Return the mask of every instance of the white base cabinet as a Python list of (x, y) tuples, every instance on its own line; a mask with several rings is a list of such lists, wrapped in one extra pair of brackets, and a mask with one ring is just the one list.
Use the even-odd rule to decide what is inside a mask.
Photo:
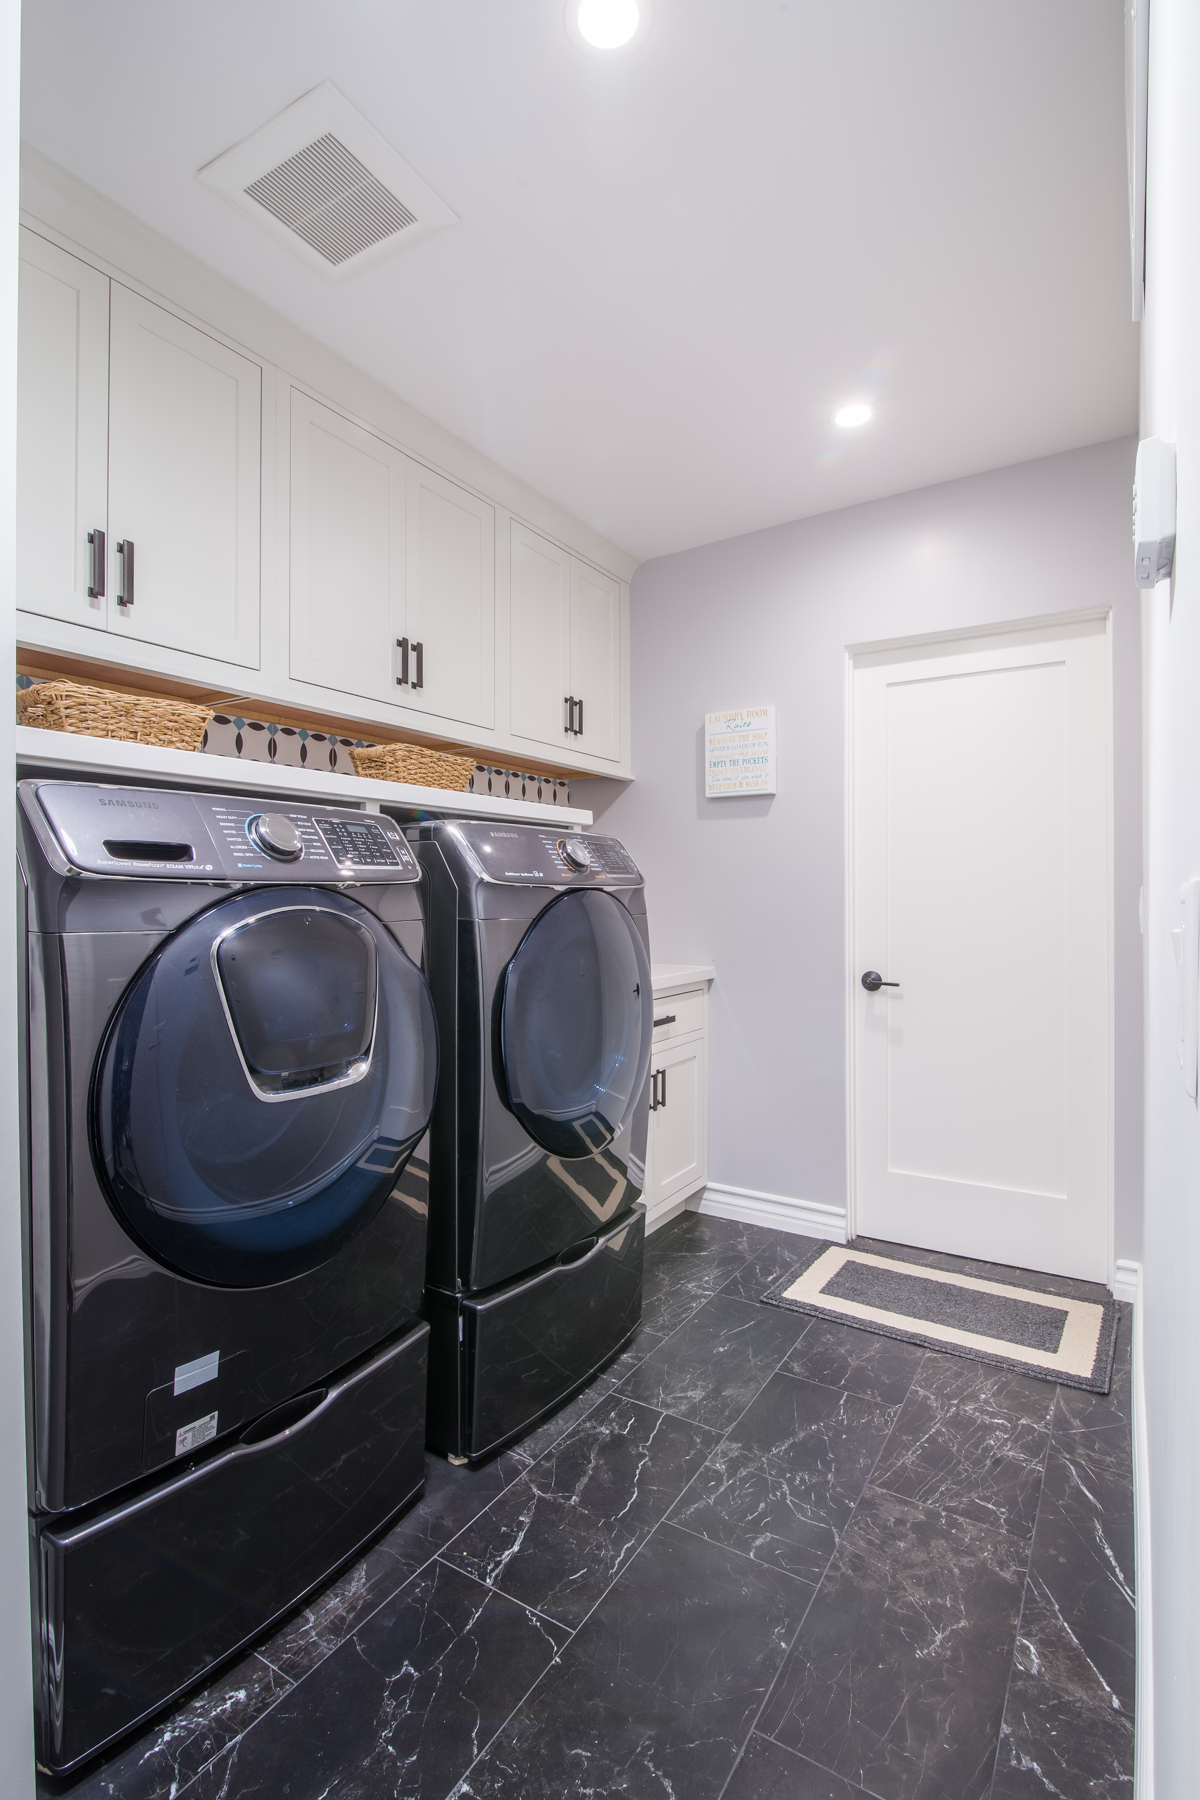
[(652, 969), (655, 1023), (651, 1064), (651, 1103), (644, 1198), (647, 1210), (647, 1231), (652, 1231), (683, 1210), (689, 1198), (705, 1187), (708, 1175), (708, 988), (714, 973), (708, 966), (658, 965)]

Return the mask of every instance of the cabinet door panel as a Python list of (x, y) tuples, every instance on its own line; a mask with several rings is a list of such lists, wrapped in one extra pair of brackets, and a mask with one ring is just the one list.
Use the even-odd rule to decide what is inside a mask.
[(101, 630), (108, 624), (105, 598), (88, 599), (92, 563), (87, 533), (107, 527), (109, 278), (24, 228), (20, 233), (18, 355), (17, 522), (17, 605), (23, 609)]
[(654, 1053), (652, 1067), (662, 1072), (659, 1077), (660, 1088), (665, 1087), (665, 1101), (650, 1115), (653, 1138), (652, 1156), (656, 1199), (664, 1200), (681, 1191), (690, 1191), (701, 1184), (706, 1176), (704, 1097), (703, 1087), (706, 1071), (706, 1047), (703, 1039)]
[(510, 611), (510, 683), (511, 729), (514, 735), (559, 748), (573, 744), (566, 732), (565, 698), (570, 688), (569, 628), (570, 624), (571, 555), (514, 520), (511, 524)]
[(620, 588), (618, 582), (572, 557), (571, 580), (571, 692), (583, 702), (583, 733), (569, 740), (574, 748), (587, 754), (619, 762), (621, 747), (620, 695)]
[(119, 284), (113, 282), (111, 310), (110, 457), (111, 567), (116, 571), (116, 539), (131, 539), (136, 547), (134, 606), (110, 605), (110, 629), (133, 638), (252, 667), (259, 663), (261, 431), (261, 370), (258, 365)]
[(405, 520), (407, 460), (401, 452), (296, 389), (291, 394), (290, 579), (290, 672), (293, 678), (355, 695), (392, 702), (407, 700), (408, 691), (396, 685), (396, 640), (405, 634)]
[(407, 614), (409, 639), (421, 645), (422, 687), (400, 690), (405, 704), (445, 719), (486, 728), (494, 727), (495, 711), (495, 508), (441, 476), (410, 460), (408, 482), (407, 554)]

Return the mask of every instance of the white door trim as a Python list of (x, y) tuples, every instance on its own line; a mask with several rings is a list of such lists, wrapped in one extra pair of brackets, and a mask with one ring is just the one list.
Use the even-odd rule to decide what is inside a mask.
[(1108, 917), (1108, 943), (1106, 964), (1108, 1057), (1107, 1086), (1107, 1227), (1108, 1284), (1111, 1288), (1116, 1277), (1114, 1212), (1115, 1124), (1115, 907), (1111, 902), (1115, 887), (1112, 670), (1113, 621), (1111, 607), (1098, 607), (846, 645), (844, 677), (844, 906), (843, 931), (846, 1134), (846, 1229), (848, 1241), (857, 1235), (858, 1178), (857, 1169), (855, 970), (853, 965), (855, 888), (854, 693), (858, 659), (884, 652), (968, 643), (1031, 630), (1050, 635), (1055, 629), (1102, 621), (1105, 632), (1107, 776), (1106, 780)]

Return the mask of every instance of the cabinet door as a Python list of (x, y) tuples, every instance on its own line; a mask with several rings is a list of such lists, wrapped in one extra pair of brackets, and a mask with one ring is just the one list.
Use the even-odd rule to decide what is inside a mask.
[(514, 519), (511, 523), (510, 603), (510, 694), (512, 734), (558, 748), (574, 743), (566, 731), (565, 699), (570, 689), (570, 642), (571, 556)]
[(570, 692), (583, 704), (583, 733), (568, 740), (575, 749), (589, 755), (619, 762), (621, 752), (620, 611), (620, 583), (572, 557), (570, 626), (571, 668)]
[(409, 676), (422, 684), (396, 690), (405, 704), (445, 719), (486, 728), (494, 727), (495, 711), (495, 508), (443, 477), (410, 460), (408, 480), (407, 550), (407, 634), (413, 646)]
[(658, 1071), (659, 1106), (649, 1115), (653, 1142), (651, 1156), (656, 1200), (664, 1201), (681, 1193), (688, 1193), (703, 1185), (707, 1175), (706, 1109), (706, 1041), (700, 1038), (654, 1052), (651, 1068)]
[[(139, 640), (254, 668), (259, 662), (261, 433), (261, 367), (114, 281), (111, 304), (110, 427), (110, 630)], [(117, 605), (122, 560), (116, 556), (118, 540), (132, 540), (135, 549), (133, 606)]]
[(294, 388), (291, 393), (290, 565), (290, 674), (294, 679), (390, 703), (407, 698), (408, 690), (399, 687), (396, 642), (405, 631), (405, 520), (407, 459), (401, 452)]
[(107, 528), (109, 278), (24, 228), (20, 233), (18, 346), (17, 511), (17, 604), (22, 609), (102, 630), (107, 626), (107, 600), (87, 596), (92, 580), (92, 553), (87, 534)]

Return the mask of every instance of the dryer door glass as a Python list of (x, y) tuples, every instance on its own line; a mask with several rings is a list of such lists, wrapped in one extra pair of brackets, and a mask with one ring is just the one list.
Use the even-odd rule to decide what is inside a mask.
[(193, 919), (159, 947), (119, 1001), (97, 1060), (92, 1090), (93, 1147), (113, 1209), (153, 1256), (188, 1276), (225, 1286), (254, 1286), (285, 1280), (323, 1263), (374, 1217), (390, 1195), (430, 1118), (437, 1078), (438, 1048), (432, 1002), (424, 977), (382, 923), (360, 904), (332, 891), (295, 889), (242, 894)]
[(644, 1086), (649, 1065), (652, 1033), (651, 975), (647, 952), (632, 916), (614, 897), (594, 889), (565, 894), (541, 912), (506, 970), (501, 1013), (501, 1050), (510, 1106), (532, 1138), (559, 1158), (582, 1158), (603, 1150), (632, 1112)]

